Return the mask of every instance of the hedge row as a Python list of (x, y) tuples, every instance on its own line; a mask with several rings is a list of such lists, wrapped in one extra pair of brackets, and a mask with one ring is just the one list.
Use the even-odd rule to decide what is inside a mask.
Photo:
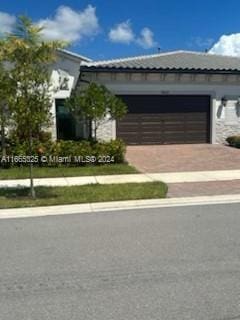
[(226, 139), (226, 140), (230, 146), (237, 148), (240, 148), (240, 135), (238, 136), (231, 136)]
[[(35, 165), (46, 166), (60, 166), (65, 165), (74, 166), (95, 165), (113, 163), (123, 163), (124, 161), (126, 149), (125, 145), (122, 140), (119, 139), (108, 142), (96, 142), (63, 140), (55, 141), (48, 140), (40, 143), (37, 140), (33, 142), (33, 148), (31, 160)], [(21, 166), (27, 164), (26, 157), (29, 157), (29, 148), (27, 142), (21, 143), (16, 143), (16, 142), (8, 147), (7, 154), (14, 161), (10, 162), (12, 166)], [(38, 158), (38, 162), (34, 161)]]

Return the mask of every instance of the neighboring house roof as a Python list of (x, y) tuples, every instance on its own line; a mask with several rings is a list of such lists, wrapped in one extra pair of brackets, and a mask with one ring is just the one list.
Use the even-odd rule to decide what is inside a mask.
[(70, 57), (77, 59), (81, 61), (91, 62), (92, 60), (82, 55), (80, 55), (76, 53), (74, 53), (70, 51), (63, 49), (58, 49), (58, 51), (59, 53), (67, 56)]
[(93, 62), (82, 62), (81, 67), (81, 71), (127, 71), (136, 72), (140, 71), (157, 72), (161, 71), (164, 72), (193, 72), (216, 73), (240, 73), (240, 58), (220, 55), (215, 55), (208, 53), (185, 51), (176, 51), (172, 52), (162, 53), (157, 54), (110, 60)]

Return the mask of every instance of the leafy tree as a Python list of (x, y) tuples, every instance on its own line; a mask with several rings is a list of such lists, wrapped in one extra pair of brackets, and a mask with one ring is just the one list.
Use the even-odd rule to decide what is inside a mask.
[(97, 130), (101, 122), (102, 121), (107, 118), (109, 120), (117, 119), (121, 119), (125, 115), (127, 111), (127, 107), (125, 103), (119, 98), (112, 94), (105, 86), (97, 84), (92, 82), (87, 86), (85, 90), (74, 90), (70, 98), (66, 100), (66, 105), (69, 110), (78, 118), (87, 120), (89, 127), (89, 139), (97, 140)]
[[(24, 141), (28, 141), (29, 147), (29, 155), (32, 155), (33, 143), (33, 138), (38, 136), (41, 130), (49, 125), (51, 121), (51, 116), (50, 112), (51, 104), (51, 100), (50, 91), (51, 93), (50, 70), (49, 65), (56, 59), (56, 49), (65, 45), (58, 41), (45, 42), (41, 38), (41, 34), (42, 28), (34, 25), (30, 19), (24, 16), (20, 16), (14, 32), (8, 36), (7, 40), (8, 60), (12, 63), (12, 67), (10, 73), (12, 81), (11, 84), (12, 89), (16, 94), (10, 95), (9, 105), (18, 137)], [(35, 193), (33, 181), (33, 165), (31, 161), (29, 164), (30, 172), (31, 197), (35, 198)]]
[(6, 145), (5, 141), (6, 131), (5, 133), (8, 120), (7, 107), (7, 100), (9, 88), (9, 78), (8, 73), (5, 68), (4, 65), (3, 59), (3, 55), (0, 54), (0, 130), (1, 136), (0, 134), (1, 144), (1, 151), (3, 156), (6, 155)]
[(11, 114), (9, 108), (9, 102), (10, 96), (15, 94), (14, 90), (13, 90), (11, 78), (9, 70), (10, 69), (10, 65), (9, 64), (6, 60), (8, 56), (8, 48), (6, 38), (1, 37), (0, 42), (0, 134), (1, 150), (2, 156), (6, 156), (6, 128), (9, 126), (11, 118)]

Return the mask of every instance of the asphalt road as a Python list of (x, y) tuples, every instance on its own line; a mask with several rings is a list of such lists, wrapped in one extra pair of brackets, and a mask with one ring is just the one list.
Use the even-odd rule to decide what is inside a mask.
[(240, 320), (240, 204), (151, 209), (145, 210), (86, 214), (63, 216), (7, 220), (0, 220), (0, 320), (46, 320), (50, 319), (65, 320), (116, 320), (149, 319), (164, 320)]

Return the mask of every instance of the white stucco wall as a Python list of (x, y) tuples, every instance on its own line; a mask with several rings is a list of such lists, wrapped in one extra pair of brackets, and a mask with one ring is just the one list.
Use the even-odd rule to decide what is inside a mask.
[[(163, 94), (182, 94), (211, 95), (211, 143), (224, 143), (226, 137), (232, 134), (240, 134), (240, 111), (237, 102), (240, 95), (240, 79), (236, 76), (231, 76), (215, 75), (208, 77), (205, 75), (192, 76), (187, 74), (180, 77), (174, 74), (165, 75), (161, 79), (161, 75), (157, 74), (145, 75), (147, 74), (106, 74), (85, 74), (85, 78), (103, 84), (115, 94)], [(116, 136), (116, 127), (115, 122), (107, 123), (107, 130), (105, 122), (98, 128), (98, 138), (104, 140), (114, 139)], [(226, 107), (221, 107), (221, 100), (224, 95), (227, 99), (227, 103)]]
[[(56, 110), (55, 99), (65, 99), (69, 97), (72, 91), (75, 87), (77, 83), (79, 76), (80, 70), (80, 66), (82, 59), (79, 57), (72, 56), (69, 54), (59, 52), (57, 61), (52, 65), (52, 72), (51, 76), (52, 88), (51, 94), (52, 100), (52, 106), (51, 110), (52, 118), (52, 125), (51, 129), (52, 137), (54, 140), (57, 138), (56, 117)], [(62, 71), (67, 74), (68, 80), (69, 78), (68, 85), (68, 90), (57, 89), (59, 86), (59, 76)]]

